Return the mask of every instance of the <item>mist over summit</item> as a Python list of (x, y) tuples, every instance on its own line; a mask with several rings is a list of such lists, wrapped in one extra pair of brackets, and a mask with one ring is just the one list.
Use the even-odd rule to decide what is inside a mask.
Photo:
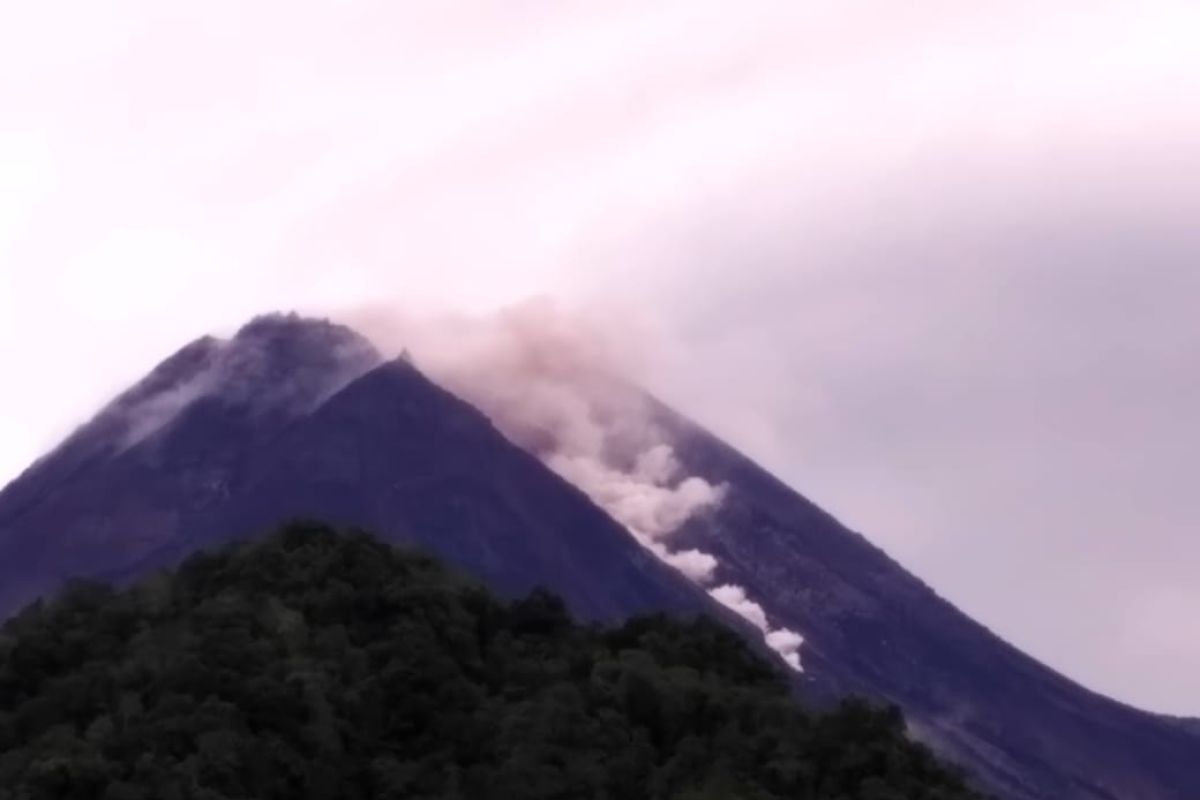
[(1200, 795), (1199, 743), (1190, 728), (1095, 695), (1022, 654), (961, 613), (876, 547), (735, 450), (645, 391), (624, 372), (617, 353), (544, 310), (526, 308), (488, 322), (422, 324), (400, 319), (354, 327), (278, 313), (257, 318), (226, 341), (207, 337), (188, 344), (111, 403), (0, 493), (0, 613), (6, 616), (75, 575), (127, 581), (179, 562), (197, 549), (259, 535), (299, 516), (374, 530), (389, 541), (419, 544), (508, 597), (547, 585), (583, 620), (615, 620), (643, 612), (706, 613), (724, 619), (761, 650), (771, 649), (800, 692), (820, 700), (858, 693), (903, 707), (913, 732), (970, 771), (978, 782), (1006, 800), (1189, 800)]

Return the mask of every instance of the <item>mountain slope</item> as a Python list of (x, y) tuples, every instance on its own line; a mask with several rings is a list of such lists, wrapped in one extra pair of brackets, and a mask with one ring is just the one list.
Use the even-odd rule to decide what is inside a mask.
[(1180, 728), (1191, 733), (1200, 738), (1200, 719), (1194, 718), (1188, 718), (1166, 717), (1165, 719)]
[[(178, 562), (197, 549), (262, 532), (299, 515), (370, 528), (390, 541), (417, 543), (511, 597), (542, 584), (562, 595), (574, 614), (606, 621), (652, 610), (723, 613), (704, 592), (652, 556), (585, 495), (505, 438), (481, 412), (435, 385), (404, 359), (386, 362), (357, 333), (326, 323), (275, 316), (253, 321), (228, 342), (203, 339), (180, 351), (0, 494), (0, 618), (74, 574), (130, 579)], [(891, 700), (904, 709), (917, 733), (965, 765), (1007, 800), (1193, 800), (1200, 795), (1200, 739), (1184, 726), (1095, 696), (1015, 650), (948, 604), (875, 548), (728, 446), (661, 405), (656, 413), (687, 473), (727, 487), (717, 512), (695, 517), (672, 541), (717, 556), (717, 579), (745, 587), (775, 624), (804, 633), (805, 688), (832, 697), (855, 693)]]
[(225, 503), (234, 492), (249, 461), (295, 419), (305, 415), (346, 382), (382, 361), (367, 341), (345, 327), (276, 314), (250, 322), (227, 343), (207, 336), (179, 350), (0, 493), (0, 616), (5, 616), (67, 576), (123, 569), (155, 549), (184, 539), (195, 521)]
[[(504, 438), (482, 414), (430, 382), (404, 359), (384, 363), (365, 341), (344, 327), (274, 315), (251, 322), (228, 343), (202, 339), (173, 357), (0, 494), (0, 617), (75, 574), (125, 579), (174, 563), (200, 547), (265, 531), (287, 518), (308, 517), (371, 528), (392, 541), (418, 543), (512, 595), (544, 584), (561, 594), (576, 614), (593, 619), (613, 619), (652, 610), (725, 613), (689, 582), (646, 552), (584, 495)], [(155, 414), (153, 430), (130, 441), (132, 409), (149, 398), (156, 409), (172, 404), (171, 415)]]
[(665, 407), (657, 407), (660, 423), (671, 430), (687, 470), (729, 486), (725, 502), (714, 514), (694, 520), (679, 534), (681, 543), (714, 553), (720, 564), (719, 578), (752, 588), (755, 597), (776, 622), (802, 631), (806, 640), (803, 656), (808, 674), (825, 694), (861, 693), (886, 699), (904, 707), (914, 731), (976, 772), (1006, 797), (1036, 800), (1189, 800), (1200, 796), (1200, 743), (1174, 725), (1086, 690), (1010, 646), (945, 601), (879, 550), (727, 445)]
[(563, 595), (574, 612), (586, 618), (613, 619), (650, 610), (691, 611), (709, 607), (701, 592), (639, 547), (617, 525), (573, 487), (543, 467), (537, 459), (508, 443), (483, 415), (429, 381), (408, 362), (401, 360), (384, 363), (343, 388), (311, 414), (296, 420), (271, 441), (248, 457), (225, 501), (190, 518), (180, 541), (151, 552), (135, 571), (176, 562), (199, 542), (212, 543), (215, 530), (224, 538), (240, 538), (265, 530), (290, 517), (316, 518), (379, 531), (392, 541), (418, 543), (511, 596), (545, 584)]

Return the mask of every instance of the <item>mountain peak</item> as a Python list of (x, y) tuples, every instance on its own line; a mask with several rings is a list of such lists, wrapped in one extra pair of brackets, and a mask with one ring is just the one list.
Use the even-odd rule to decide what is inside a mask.
[(328, 320), (311, 318), (291, 312), (262, 314), (241, 327), (230, 340), (207, 335), (195, 339), (156, 365), (145, 377), (107, 403), (92, 419), (78, 428), (46, 456), (38, 460), (7, 487), (0, 511), (26, 504), (38, 494), (31, 487), (60, 485), (85, 466), (110, 458), (159, 433), (202, 401), (235, 410), (243, 416), (260, 420), (268, 416), (282, 421), (310, 411), (331, 395), (384, 360), (367, 339), (351, 329)]
[(241, 328), (224, 349), (212, 375), (214, 394), (227, 403), (265, 410), (299, 413), (307, 412), (350, 381), (382, 363), (383, 357), (368, 340), (348, 327), (323, 319), (305, 317), (290, 312), (266, 314), (255, 318)]
[(207, 336), (197, 339), (157, 366), (149, 376), (109, 405), (101, 415), (109, 417), (114, 449), (121, 450), (157, 433), (198, 402), (209, 401), (255, 418), (266, 416), (288, 418), (311, 411), (344, 385), (381, 363), (382, 357), (369, 341), (351, 329), (323, 319), (308, 318), (292, 312), (260, 315), (246, 324), (228, 341)]
[(241, 326), (233, 338), (234, 342), (285, 340), (301, 341), (311, 346), (350, 346), (373, 350), (372, 346), (362, 335), (348, 327), (325, 318), (304, 316), (294, 311), (282, 312), (270, 312), (256, 316)]

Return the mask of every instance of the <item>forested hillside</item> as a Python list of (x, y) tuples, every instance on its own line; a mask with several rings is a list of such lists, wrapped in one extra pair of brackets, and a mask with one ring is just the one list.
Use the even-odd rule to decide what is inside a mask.
[(362, 533), (340, 534), (321, 525), (294, 524), (266, 540), (192, 557), (180, 567), (119, 592), (97, 584), (76, 584), (8, 621), (0, 638), (0, 799), (101, 798), (107, 800), (362, 799), (567, 800), (770, 800), (775, 797), (838, 800), (945, 800), (976, 797), (953, 772), (906, 738), (901, 714), (849, 701), (830, 713), (810, 714), (794, 704), (783, 676), (715, 621), (640, 618), (610, 629), (573, 624), (559, 599), (542, 591), (508, 604), (422, 555), (396, 550)]

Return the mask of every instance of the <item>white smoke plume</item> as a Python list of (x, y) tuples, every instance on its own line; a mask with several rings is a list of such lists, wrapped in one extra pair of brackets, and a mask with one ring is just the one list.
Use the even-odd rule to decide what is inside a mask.
[(167, 425), (191, 404), (208, 393), (217, 384), (212, 370), (206, 370), (187, 382), (150, 396), (144, 401), (121, 411), (128, 427), (119, 444), (119, 449), (124, 450), (134, 446)]
[(802, 636), (796, 632), (785, 628), (772, 628), (765, 612), (761, 606), (748, 597), (743, 587), (730, 584), (724, 584), (709, 590), (710, 596), (748, 621), (761, 631), (767, 644), (779, 654), (795, 671), (803, 671), (798, 651), (804, 641)]
[[(683, 471), (667, 433), (654, 423), (646, 395), (622, 376), (633, 370), (628, 353), (644, 355), (644, 344), (622, 319), (622, 331), (630, 341), (595, 334), (587, 322), (565, 315), (549, 302), (530, 302), (485, 318), (460, 316), (414, 317), (388, 309), (359, 310), (345, 319), (385, 349), (409, 351), (423, 372), (482, 410), (508, 438), (536, 455), (620, 522), (643, 547), (699, 585), (712, 585), (719, 562), (712, 554), (695, 549), (672, 549), (670, 539), (687, 521), (718, 508), (727, 489)], [(792, 669), (801, 670), (798, 651), (803, 639), (793, 631), (772, 628), (763, 609), (747, 597), (744, 588), (726, 584), (710, 590), (712, 597), (753, 623)]]

